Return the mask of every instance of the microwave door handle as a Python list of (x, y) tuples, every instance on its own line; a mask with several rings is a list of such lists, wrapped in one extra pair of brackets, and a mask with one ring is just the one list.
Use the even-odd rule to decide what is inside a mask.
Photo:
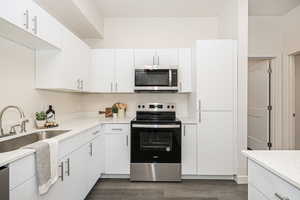
[(162, 129), (167, 128), (165, 129), (174, 128), (179, 128), (182, 126), (177, 124), (176, 125), (174, 124), (170, 125), (172, 124), (169, 125), (165, 124), (133, 124), (132, 127), (135, 128), (142, 128), (157, 129)]
[(169, 85), (171, 88), (172, 84), (172, 71), (173, 70), (169, 69)]

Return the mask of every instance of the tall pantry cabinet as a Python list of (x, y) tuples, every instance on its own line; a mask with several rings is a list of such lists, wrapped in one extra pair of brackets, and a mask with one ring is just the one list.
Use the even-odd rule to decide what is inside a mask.
[(197, 175), (229, 175), (231, 176), (235, 174), (236, 134), (236, 129), (237, 85), (237, 48), (236, 41), (230, 40), (205, 40), (203, 41), (197, 41), (193, 50), (193, 73), (194, 77), (193, 92), (190, 97), (191, 109), (195, 114), (198, 121), (197, 146)]

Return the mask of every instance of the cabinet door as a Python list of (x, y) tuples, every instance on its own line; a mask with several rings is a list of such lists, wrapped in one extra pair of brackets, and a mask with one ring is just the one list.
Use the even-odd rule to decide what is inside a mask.
[(133, 93), (134, 91), (134, 73), (133, 58), (134, 58), (132, 49), (117, 49), (115, 53), (115, 76), (116, 80), (115, 81), (114, 90), (115, 92), (124, 93)]
[(234, 175), (234, 141), (233, 116), (233, 112), (201, 112), (201, 121), (198, 127), (198, 135), (197, 133), (198, 141), (198, 175)]
[(248, 184), (248, 199), (251, 200), (268, 200), (264, 195), (253, 186), (250, 184)]
[(158, 65), (165, 66), (174, 65), (178, 65), (178, 49), (157, 49), (158, 63)]
[(197, 173), (197, 125), (183, 125), (182, 140), (182, 174), (185, 175), (196, 175)]
[(180, 49), (179, 50), (179, 70), (178, 68), (179, 74), (179, 92), (185, 93), (192, 92), (192, 60), (191, 55), (192, 57), (191, 49), (189, 48), (182, 48)]
[(35, 35), (36, 35), (43, 40), (54, 46), (58, 48), (61, 48), (62, 36), (62, 26), (55, 18), (48, 14), (45, 10), (40, 7), (35, 3), (33, 3), (33, 7), (30, 18), (31, 22), (30, 27), (30, 31)]
[(129, 135), (127, 132), (126, 134), (122, 133), (118, 134), (119, 133), (107, 133), (105, 136), (105, 167), (105, 173), (108, 174), (129, 174), (130, 159), (129, 158)]
[(197, 91), (199, 100), (201, 100), (201, 106), (202, 110), (232, 110), (234, 101), (233, 102), (234, 91), (236, 87), (237, 67), (236, 41), (228, 40), (212, 40), (210, 41), (198, 41), (196, 50), (197, 68), (197, 82), (198, 91)]
[(146, 65), (154, 65), (156, 61), (155, 62), (156, 50), (154, 49), (135, 49), (134, 52), (134, 63), (135, 67), (138, 67)]
[(11, 191), (10, 192), (10, 200), (37, 200), (39, 199), (39, 195), (38, 190), (36, 177), (34, 177), (32, 178)]
[(5, 0), (1, 2), (0, 11), (0, 17), (9, 22), (21, 28), (29, 31), (29, 27), (31, 22), (30, 19), (30, 13), (33, 2), (30, 0), (21, 0), (23, 1), (17, 0)]
[(90, 90), (93, 92), (98, 92), (109, 93), (113, 91), (114, 73), (114, 61), (115, 59), (114, 54), (114, 50), (110, 49), (98, 49), (92, 51), (92, 56), (91, 77), (90, 76), (91, 81)]

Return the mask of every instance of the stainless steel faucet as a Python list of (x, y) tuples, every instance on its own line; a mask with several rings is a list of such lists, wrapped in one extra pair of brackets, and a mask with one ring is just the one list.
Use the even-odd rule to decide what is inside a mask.
[(23, 111), (20, 107), (16, 106), (13, 106), (11, 105), (6, 107), (0, 112), (0, 132), (2, 137), (7, 135), (7, 134), (4, 133), (3, 126), (3, 116), (5, 112), (9, 109), (15, 109), (19, 112), (20, 116), (20, 123), (13, 126), (12, 126), (8, 135), (10, 135), (16, 134), (16, 132), (15, 128), (18, 126), (22, 127), (20, 132), (22, 133), (26, 132), (26, 123), (30, 122), (29, 121), (29, 120), (25, 118), (25, 115)]

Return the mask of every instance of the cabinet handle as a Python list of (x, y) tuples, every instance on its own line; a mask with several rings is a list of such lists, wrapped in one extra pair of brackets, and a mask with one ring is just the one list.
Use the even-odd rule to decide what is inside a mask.
[(199, 100), (198, 103), (198, 108), (199, 112), (198, 110), (199, 114), (199, 122), (200, 124), (202, 120), (201, 109), (201, 100)]
[(67, 171), (66, 172), (69, 177), (70, 175), (70, 158), (68, 158), (66, 162), (67, 166)]
[(184, 136), (186, 136), (186, 126), (184, 124)]
[(84, 83), (82, 79), (81, 82), (81, 88), (79, 89), (83, 90), (83, 83)]
[(60, 162), (62, 163), (59, 165), (61, 173), (62, 174), (58, 177), (62, 180), (60, 181), (64, 181), (64, 162)]
[(113, 128), (112, 131), (122, 131), (124, 129), (118, 128)]
[(110, 86), (111, 88), (110, 89), (112, 93), (113, 91), (113, 84), (112, 81)]
[(29, 10), (26, 10), (24, 14), (25, 18), (25, 24), (24, 25), (27, 30), (29, 27)]
[(77, 79), (77, 89), (80, 89), (80, 79)]
[(160, 57), (158, 55), (158, 66), (160, 63)]
[(129, 146), (129, 142), (128, 135), (126, 135), (126, 146), (128, 147)]
[(118, 83), (116, 81), (115, 86), (115, 90), (117, 93), (118, 89)]
[(36, 33), (37, 35), (37, 27), (38, 29), (37, 25), (38, 27), (37, 23), (38, 19), (37, 16), (35, 16), (32, 21), (33, 21), (34, 24), (34, 28), (32, 29), (35, 35)]
[(90, 156), (93, 156), (93, 143), (90, 143)]
[(182, 82), (179, 83), (180, 89), (181, 93), (182, 91)]
[(153, 57), (153, 65), (155, 65), (154, 56)]
[(100, 131), (96, 131), (92, 134), (95, 135), (96, 135), (100, 133)]
[(280, 194), (276, 193), (275, 192), (275, 197), (276, 197), (280, 200), (291, 200), (289, 198), (281, 196)]

